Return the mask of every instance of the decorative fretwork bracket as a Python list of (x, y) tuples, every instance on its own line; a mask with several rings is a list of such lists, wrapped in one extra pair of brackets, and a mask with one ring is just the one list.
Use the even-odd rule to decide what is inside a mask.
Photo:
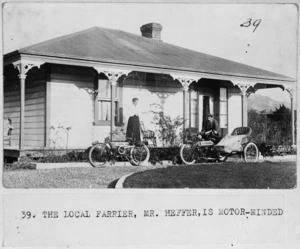
[(127, 75), (131, 72), (130, 70), (116, 69), (113, 68), (105, 69), (101, 67), (94, 67), (100, 75), (101, 72), (105, 74), (107, 77), (109, 81), (112, 86), (116, 86), (117, 82), (118, 79), (123, 75)]
[(174, 93), (164, 92), (165, 93), (159, 92), (154, 92), (156, 93), (151, 93), (157, 95), (160, 100), (161, 103), (164, 107), (164, 103), (165, 104), (168, 97), (172, 95), (174, 95)]
[(20, 79), (26, 79), (27, 73), (30, 69), (36, 66), (36, 67), (40, 68), (41, 65), (45, 63), (46, 62), (29, 61), (25, 60), (21, 60), (19, 61), (13, 62), (14, 67), (18, 69), (19, 73), (19, 75), (18, 75)]
[(174, 73), (170, 74), (173, 79), (175, 80), (177, 79), (182, 85), (185, 92), (188, 91), (189, 87), (190, 84), (195, 81), (197, 82), (197, 81), (202, 78), (199, 76), (191, 76), (185, 75), (173, 74)]
[(294, 90), (293, 87), (287, 87), (283, 86), (283, 90), (285, 90), (289, 93), (291, 98), (293, 98), (294, 94)]
[(96, 88), (96, 90), (89, 88), (85, 88), (87, 87), (83, 88), (80, 88), (80, 90), (82, 90), (86, 91), (89, 95), (93, 95), (95, 100), (95, 98), (96, 98), (98, 94), (98, 90)]
[(253, 86), (257, 83), (256, 82), (243, 80), (233, 81), (232, 80), (230, 81), (234, 84), (232, 85), (238, 86), (242, 93), (242, 95), (246, 95), (247, 97), (247, 90), (251, 87), (255, 87)]

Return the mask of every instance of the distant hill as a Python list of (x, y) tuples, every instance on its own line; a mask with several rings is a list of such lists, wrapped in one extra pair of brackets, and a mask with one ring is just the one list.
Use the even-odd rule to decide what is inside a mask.
[(280, 102), (272, 99), (272, 98), (265, 96), (264, 96), (257, 94), (251, 94), (248, 98), (248, 109), (254, 109), (258, 111), (273, 111), (281, 105), (283, 104), (288, 108), (290, 108), (290, 104), (286, 102)]

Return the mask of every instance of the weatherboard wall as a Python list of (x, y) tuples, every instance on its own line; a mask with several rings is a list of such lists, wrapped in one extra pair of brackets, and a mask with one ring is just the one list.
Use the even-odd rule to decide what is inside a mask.
[(19, 147), (20, 122), (20, 86), (19, 79), (16, 78), (4, 86), (4, 113), (3, 118), (6, 119), (10, 118), (12, 122), (13, 129), (11, 137), (11, 146), (15, 147)]
[(58, 149), (73, 148), (86, 148), (91, 145), (93, 138), (94, 108), (94, 76), (92, 72), (86, 68), (57, 66), (53, 66), (51, 69), (51, 75), (50, 80), (48, 83), (47, 90), (52, 93), (48, 95), (48, 102), (51, 107), (48, 111), (48, 115), (47, 125), (50, 130), (48, 143), (50, 147)]
[(43, 148), (45, 145), (45, 119), (46, 97), (46, 88), (45, 65), (40, 68), (34, 67), (29, 72), (26, 78), (25, 85), (25, 108), (24, 131), (24, 148)]
[[(44, 147), (45, 141), (45, 97), (46, 96), (44, 67), (40, 69), (33, 69), (28, 74), (25, 81), (25, 92), (24, 135), (24, 148), (37, 148)], [(17, 148), (19, 147), (20, 133), (20, 80), (16, 77), (12, 76), (11, 80), (4, 86), (4, 119), (10, 118), (12, 121), (13, 130), (12, 132), (11, 147)]]
[(25, 148), (33, 147), (36, 148), (41, 148), (45, 146), (45, 102), (46, 90), (45, 88), (46, 84), (45, 80), (43, 81), (38, 81), (26, 82), (25, 91), (25, 111), (24, 134), (24, 144)]

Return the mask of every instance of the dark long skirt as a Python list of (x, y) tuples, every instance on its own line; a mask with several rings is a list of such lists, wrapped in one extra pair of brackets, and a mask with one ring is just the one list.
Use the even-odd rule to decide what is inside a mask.
[(126, 138), (132, 139), (139, 142), (141, 141), (140, 128), (140, 124), (139, 117), (135, 115), (136, 116), (133, 116), (129, 117), (128, 121), (126, 134)]

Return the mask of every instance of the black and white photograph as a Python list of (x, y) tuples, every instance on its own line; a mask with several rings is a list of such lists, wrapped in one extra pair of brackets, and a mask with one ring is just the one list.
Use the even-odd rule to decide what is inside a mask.
[(297, 8), (293, 5), (270, 5), (150, 4), (70, 4), (6, 3), (3, 8), (4, 24), (4, 157), (5, 161), (3, 185), (10, 188), (100, 188), (115, 187), (134, 188), (260, 188), (290, 189), (296, 187), (296, 107), (295, 103), (297, 30)]
[[(111, 244), (106, 236), (104, 245), (134, 246), (183, 244), (190, 240), (193, 247), (201, 244), (217, 246), (204, 248), (263, 248), (296, 248), (300, 241), (292, 238), (289, 247), (282, 247), (295, 232), (285, 236), (284, 224), (291, 225), (285, 216), (285, 194), (298, 192), (297, 175), (298, 115), (297, 109), (298, 93), (298, 54), (299, 6), (295, 3), (284, 4), (267, 2), (257, 3), (243, 2), (163, 2), (16, 2), (2, 2), (2, 55), (3, 61), (2, 114), (3, 122), (2, 193), (27, 193), (45, 194), (38, 202), (51, 202), (46, 194), (64, 193), (110, 193), (129, 207), (134, 206), (138, 199), (150, 202), (145, 193), (156, 193), (163, 199), (163, 193), (172, 193), (171, 204), (181, 195), (189, 202), (192, 194), (204, 193), (206, 200), (210, 191), (227, 191), (234, 194), (253, 193), (265, 206), (249, 208), (255, 201), (245, 198), (246, 208), (230, 209), (217, 209), (206, 207), (200, 210), (194, 208), (161, 210), (157, 200), (153, 205), (159, 209), (144, 211), (143, 217), (195, 216), (233, 215), (248, 218), (267, 216), (277, 219), (274, 223), (260, 220), (239, 237), (240, 247), (226, 241), (226, 233), (217, 236), (216, 241), (203, 239), (205, 233), (211, 236), (214, 225), (198, 238), (195, 231), (167, 238), (150, 226), (147, 231), (158, 235), (151, 243), (147, 235), (140, 236), (136, 245), (129, 231), (115, 244)], [(11, 220), (58, 219), (115, 217), (135, 218), (140, 215), (130, 210), (107, 211), (99, 210), (60, 210), (59, 201), (53, 201), (53, 209), (39, 211), (20, 209), (20, 217), (4, 219), (4, 229)], [(22, 233), (18, 225), (16, 231), (10, 227), (7, 231), (20, 236), (16, 241), (13, 235), (7, 235), (4, 246), (100, 246), (97, 239), (83, 236), (87, 241), (66, 236), (56, 244), (40, 237), (26, 244), (26, 227), (30, 230), (29, 234), (39, 233), (38, 224), (29, 228), (29, 223), (24, 224)], [(26, 196), (15, 198), (5, 200), (16, 208)], [(125, 196), (136, 191), (143, 193), (131, 202)], [(86, 197), (75, 204), (82, 206)], [(177, 224), (191, 224), (185, 219)], [(234, 198), (232, 206), (241, 204)], [(174, 226), (173, 221), (161, 226)], [(259, 227), (265, 236), (254, 230)], [(258, 196), (259, 190), (268, 195)], [(281, 228), (275, 232), (274, 224)], [(109, 224), (105, 234), (112, 229)], [(63, 205), (68, 206), (60, 195)], [(149, 242), (143, 245), (142, 238)], [(274, 227), (269, 231), (263, 227)], [(68, 238), (72, 242), (65, 244)]]

